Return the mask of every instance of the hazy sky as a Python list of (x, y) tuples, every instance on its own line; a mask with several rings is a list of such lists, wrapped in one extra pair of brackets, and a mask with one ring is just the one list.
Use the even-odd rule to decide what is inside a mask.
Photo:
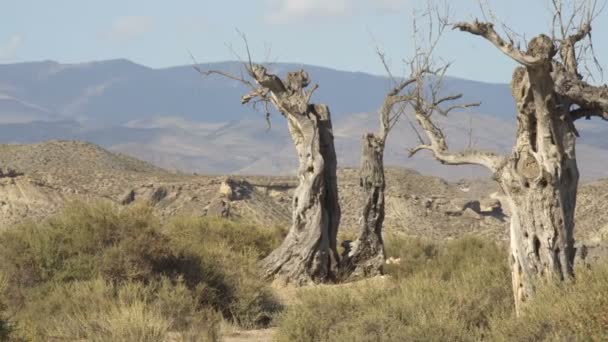
[[(339, 69), (383, 74), (383, 70), (375, 53), (375, 45), (382, 46), (396, 71), (401, 70), (401, 60), (411, 54), (412, 9), (425, 4), (423, 0), (123, 0), (2, 0), (2, 23), (0, 31), (0, 63), (42, 60), (53, 60), (70, 63), (117, 58), (126, 58), (151, 67), (165, 67), (191, 63), (189, 51), (201, 62), (236, 59), (228, 44), (241, 54), (242, 47), (235, 28), (247, 33), (256, 60), (265, 60), (268, 54), (272, 61), (291, 62), (320, 65)], [(471, 79), (500, 82), (509, 82), (513, 64), (486, 42), (468, 34), (450, 31), (444, 38), (437, 54), (454, 63), (450, 74)], [(489, 0), (500, 20), (529, 37), (541, 32), (547, 32), (550, 25), (547, 0)], [(608, 68), (608, 39), (598, 39), (604, 33), (608, 33), (608, 10), (598, 18), (594, 27), (596, 49), (600, 60)], [(470, 20), (480, 15), (478, 0), (451, 0), (453, 20)]]

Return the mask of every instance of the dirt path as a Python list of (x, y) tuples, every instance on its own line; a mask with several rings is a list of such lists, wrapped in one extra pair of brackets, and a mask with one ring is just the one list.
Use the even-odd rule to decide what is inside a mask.
[(222, 342), (267, 342), (272, 340), (272, 337), (276, 329), (272, 328), (271, 329), (253, 330), (236, 331), (224, 334), (222, 337)]

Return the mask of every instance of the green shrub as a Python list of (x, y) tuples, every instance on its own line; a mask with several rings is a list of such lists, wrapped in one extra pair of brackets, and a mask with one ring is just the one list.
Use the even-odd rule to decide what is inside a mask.
[(114, 285), (98, 277), (98, 279), (59, 284), (43, 295), (38, 296), (30, 302), (29, 308), (23, 315), (28, 326), (24, 326), (25, 338), (29, 340), (46, 340), (50, 339), (69, 340), (85, 339), (95, 341), (164, 341), (170, 332), (182, 332), (197, 340), (213, 340), (218, 336), (219, 320), (210, 310), (196, 310), (195, 299), (182, 283), (173, 284), (167, 279), (147, 285), (137, 282), (124, 283), (120, 285)]
[[(12, 313), (19, 322), (20, 334), (28, 339), (47, 340), (54, 336), (92, 339), (95, 334), (106, 340), (155, 340), (159, 336), (178, 331), (185, 340), (213, 340), (217, 337), (217, 312), (233, 323), (246, 327), (267, 326), (279, 307), (268, 286), (257, 274), (257, 261), (275, 247), (282, 237), (282, 232), (275, 230), (263, 230), (251, 225), (223, 220), (200, 218), (179, 218), (162, 225), (149, 206), (140, 204), (121, 209), (106, 203), (86, 204), (75, 202), (67, 205), (63, 213), (45, 222), (29, 222), (0, 234), (0, 271), (8, 276), (7, 299)], [(121, 321), (130, 322), (120, 326)]]
[(0, 273), (0, 341), (9, 341), (15, 339), (11, 339), (13, 331), (13, 324), (9, 320), (6, 314), (7, 307), (5, 300), (5, 294), (8, 287), (8, 278), (4, 273)]
[(160, 233), (160, 227), (150, 208), (145, 206), (135, 206), (123, 211), (118, 211), (109, 204), (101, 203), (90, 205), (74, 202), (67, 205), (63, 213), (47, 222), (39, 223), (30, 222), (0, 234), (0, 254), (1, 266), (13, 277), (13, 284), (22, 287), (32, 287), (43, 283), (91, 279), (101, 272), (106, 271), (117, 280), (137, 279), (144, 280), (152, 276), (155, 266), (172, 253), (167, 247), (169, 239)]
[(389, 235), (386, 246), (388, 256), (401, 260), (398, 264), (386, 265), (390, 278), (370, 280), (353, 284), (317, 287), (301, 290), (297, 300), (279, 319), (276, 341), (506, 341), (608, 341), (608, 264), (597, 265), (592, 270), (578, 269), (575, 284), (541, 284), (535, 297), (525, 308), (521, 319), (514, 317), (510, 272), (505, 251), (496, 244), (475, 238), (467, 237), (445, 243), (435, 243)]
[(437, 244), (418, 238), (408, 238), (398, 235), (390, 235), (385, 238), (385, 252), (388, 257), (401, 260), (398, 264), (389, 264), (385, 266), (385, 271), (393, 277), (397, 279), (405, 278), (417, 272), (425, 267), (430, 260), (436, 257), (439, 250)]
[(207, 282), (212, 285), (216, 291), (213, 298), (207, 298), (208, 302), (232, 319), (234, 323), (244, 327), (266, 326), (280, 309), (280, 305), (273, 295), (265, 280), (260, 277), (257, 271), (257, 262), (278, 245), (282, 237), (282, 232), (275, 230), (270, 231), (262, 230), (250, 225), (218, 219), (177, 218), (168, 225), (167, 232), (172, 238), (173, 246), (176, 250), (189, 252), (199, 257), (205, 262), (205, 269), (209, 271)]
[(608, 341), (608, 264), (600, 264), (591, 269), (578, 269), (576, 273), (576, 280), (575, 284), (547, 285), (541, 287), (533, 300), (523, 309), (523, 319), (518, 319), (512, 314), (502, 319), (498, 319), (492, 322), (493, 334), (492, 339), (498, 341)]
[[(179, 217), (163, 225), (148, 206), (136, 205), (121, 209), (105, 203), (90, 204), (70, 203), (63, 213), (45, 222), (30, 222), (0, 234), (0, 340), (15, 340), (166, 341), (217, 341), (222, 319), (248, 329), (267, 326), (282, 309), (266, 282), (257, 273), (257, 262), (276, 247), (283, 237), (283, 232), (275, 229), (261, 229), (248, 224), (217, 219)], [(541, 285), (536, 296), (524, 309), (524, 319), (514, 318), (510, 274), (505, 250), (494, 243), (470, 237), (439, 243), (399, 236), (387, 236), (387, 255), (400, 261), (386, 266), (388, 277), (334, 286), (319, 286), (299, 290), (293, 305), (280, 314), (277, 341), (571, 341), (575, 340), (604, 341), (608, 338), (608, 264), (596, 266), (593, 270), (578, 270), (575, 284)]]
[(392, 279), (386, 279), (378, 284), (379, 280), (343, 286), (315, 288), (301, 291), (299, 303), (289, 308), (281, 318), (277, 341), (475, 341), (481, 339), (489, 330), (490, 323), (495, 316), (500, 316), (512, 309), (509, 272), (505, 254), (499, 247), (491, 243), (472, 238), (465, 238), (447, 243), (443, 246), (422, 241), (392, 237), (393, 241), (388, 243), (387, 252), (391, 256), (401, 257), (401, 263), (388, 267), (388, 272), (393, 275)]

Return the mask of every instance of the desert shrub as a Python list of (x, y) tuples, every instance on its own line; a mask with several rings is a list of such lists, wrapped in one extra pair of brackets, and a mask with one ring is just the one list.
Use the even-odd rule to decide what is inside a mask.
[(464, 238), (441, 245), (415, 240), (393, 237), (393, 241), (388, 243), (387, 254), (395, 253), (401, 260), (400, 264), (391, 266), (387, 271), (395, 276), (390, 279), (372, 281), (335, 287), (322, 287), (301, 291), (298, 303), (291, 307), (281, 316), (276, 340), (281, 341), (468, 341), (480, 340), (487, 335), (493, 317), (500, 316), (512, 309), (512, 299), (506, 254), (495, 244), (472, 238)]
[(589, 269), (577, 269), (575, 284), (545, 285), (541, 287), (535, 297), (528, 305), (524, 307), (522, 319), (518, 319), (512, 314), (502, 319), (497, 319), (492, 322), (493, 332), (492, 339), (498, 341), (608, 341), (608, 264), (601, 264)]
[(524, 309), (523, 318), (515, 318), (514, 313), (510, 274), (504, 247), (477, 238), (467, 237), (443, 243), (436, 243), (390, 235), (387, 239), (387, 255), (400, 260), (398, 264), (387, 265), (388, 278), (335, 286), (324, 286), (301, 290), (295, 305), (290, 307), (281, 315), (276, 340), (281, 341), (528, 341), (608, 341), (608, 264), (597, 265), (590, 269), (578, 269), (575, 283), (551, 284), (539, 284), (537, 295)]
[(436, 257), (439, 249), (437, 244), (432, 242), (417, 238), (404, 237), (400, 235), (390, 235), (385, 238), (385, 252), (387, 257), (400, 260), (398, 264), (389, 264), (384, 267), (386, 272), (397, 279), (401, 279), (411, 275), (419, 271), (425, 267), (430, 260)]
[(7, 308), (5, 298), (5, 294), (8, 287), (8, 278), (4, 273), (0, 273), (0, 341), (10, 341), (15, 339), (12, 338), (13, 328), (13, 324), (10, 322), (6, 312)]
[(206, 309), (198, 310), (194, 304), (195, 299), (181, 283), (174, 284), (166, 278), (145, 286), (142, 282), (130, 282), (116, 285), (99, 278), (92, 280), (58, 284), (49, 291), (34, 298), (23, 315), (29, 325), (23, 329), (27, 340), (43, 340), (54, 339), (63, 340), (114, 341), (164, 341), (170, 332), (183, 332), (197, 340), (215, 340), (218, 335), (219, 321), (217, 315)]
[[(253, 225), (238, 221), (234, 221), (217, 218), (177, 217), (168, 224), (166, 230), (173, 240), (178, 241), (180, 245), (195, 250), (199, 250), (203, 248), (207, 251), (211, 252), (215, 251), (224, 254), (221, 249), (225, 247), (229, 247), (235, 252), (255, 252), (257, 259), (267, 255), (278, 246), (284, 237), (284, 232), (280, 228), (262, 229)], [(202, 246), (200, 242), (206, 242)]]
[(0, 254), (1, 266), (12, 276), (14, 284), (20, 287), (31, 287), (44, 283), (91, 279), (101, 272), (109, 272), (108, 277), (116, 276), (117, 280), (138, 279), (143, 280), (153, 276), (155, 265), (172, 254), (168, 247), (168, 239), (160, 233), (160, 227), (149, 207), (141, 205), (135, 206), (123, 211), (117, 210), (107, 203), (99, 203), (92, 205), (74, 202), (67, 205), (62, 214), (42, 223), (30, 222), (0, 234)]
[(181, 251), (187, 251), (197, 256), (206, 263), (208, 269), (222, 270), (215, 273), (216, 277), (208, 282), (212, 284), (223, 284), (223, 286), (213, 286), (217, 290), (212, 298), (207, 300), (221, 311), (235, 323), (244, 327), (255, 327), (267, 325), (280, 307), (267, 284), (259, 275), (257, 269), (257, 262), (275, 248), (280, 242), (283, 233), (278, 230), (262, 230), (251, 225), (223, 220), (213, 219), (187, 218), (176, 218), (167, 227), (167, 232), (172, 238), (172, 242), (175, 249)]
[[(151, 207), (137, 204), (123, 209), (104, 203), (87, 204), (71, 202), (61, 214), (45, 222), (29, 222), (0, 234), (0, 270), (9, 278), (7, 297), (14, 316), (20, 323), (21, 334), (29, 339), (46, 340), (52, 336), (66, 335), (90, 339), (94, 332), (111, 340), (155, 340), (157, 336), (178, 330), (185, 339), (201, 340), (201, 330), (212, 340), (217, 333), (216, 317), (219, 312), (225, 319), (244, 327), (255, 327), (267, 325), (279, 307), (267, 285), (257, 274), (257, 261), (280, 242), (282, 231), (264, 230), (244, 223), (202, 218), (178, 218), (164, 225), (154, 216)], [(55, 325), (48, 321), (48, 317), (56, 317)], [(128, 321), (126, 326), (119, 325), (119, 321)]]

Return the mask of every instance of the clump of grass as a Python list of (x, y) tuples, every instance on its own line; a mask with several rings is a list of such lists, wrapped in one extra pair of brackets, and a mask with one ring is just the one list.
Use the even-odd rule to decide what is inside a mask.
[(49, 291), (34, 298), (31, 305), (37, 311), (26, 311), (30, 316), (25, 318), (27, 322), (36, 322), (34, 329), (29, 331), (28, 339), (37, 340), (60, 339), (64, 340), (117, 341), (163, 341), (169, 332), (186, 332), (191, 336), (195, 336), (200, 340), (214, 340), (218, 335), (219, 317), (210, 310), (197, 309), (192, 295), (182, 283), (173, 284), (168, 278), (149, 284), (136, 282), (126, 283), (119, 286), (112, 284), (101, 278), (86, 281), (78, 281), (65, 284), (59, 284)]
[(302, 291), (299, 303), (289, 308), (281, 318), (277, 337), (278, 341), (452, 341), (475, 341), (482, 338), (487, 333), (493, 316), (499, 316), (511, 308), (510, 278), (505, 253), (495, 244), (472, 238), (465, 238), (441, 245), (423, 241), (393, 237), (388, 239), (387, 254), (401, 259), (400, 263), (386, 268), (392, 279), (385, 281), (383, 286), (365, 283), (341, 287), (320, 288)]
[(280, 317), (276, 341), (500, 341), (604, 341), (608, 339), (608, 264), (597, 265), (591, 269), (578, 269), (575, 283), (551, 284), (540, 284), (535, 298), (525, 307), (522, 318), (515, 318), (510, 273), (504, 248), (494, 243), (471, 237), (466, 237), (444, 243), (392, 236), (387, 239), (387, 255), (400, 260), (400, 263), (388, 265), (386, 270), (390, 276), (382, 281), (366, 281), (345, 286), (318, 287), (300, 291), (298, 301)]
[(10, 321), (6, 314), (7, 306), (5, 300), (5, 294), (8, 287), (8, 279), (5, 274), (0, 272), (0, 334), (0, 341), (11, 341), (12, 334), (14, 329), (13, 325)]
[(257, 262), (264, 256), (271, 252), (280, 242), (282, 238), (282, 231), (276, 230), (262, 230), (250, 225), (218, 219), (179, 218), (167, 225), (167, 234), (172, 237), (173, 248), (182, 252), (186, 251), (196, 256), (205, 263), (205, 269), (214, 270), (215, 275), (207, 278), (209, 284), (213, 284), (217, 290), (211, 298), (206, 299), (241, 327), (250, 328), (268, 325), (276, 312), (280, 311), (280, 306), (273, 296), (266, 282), (259, 275), (257, 271)]
[(68, 205), (63, 213), (45, 222), (30, 222), (0, 234), (0, 269), (8, 278), (6, 297), (9, 308), (18, 322), (19, 334), (27, 340), (47, 340), (55, 338), (126, 341), (151, 341), (164, 339), (167, 335), (176, 333), (193, 340), (217, 340), (219, 317), (243, 327), (256, 327), (268, 325), (279, 307), (267, 285), (257, 274), (257, 261), (271, 250), (282, 237), (281, 231), (261, 229), (245, 223), (203, 218), (178, 218), (167, 224), (161, 224), (148, 205), (136, 205), (121, 209), (106, 203), (85, 204), (76, 202)]
[(522, 319), (515, 318), (513, 314), (492, 322), (493, 339), (497, 341), (608, 341), (608, 264), (600, 264), (590, 269), (579, 268), (576, 273), (576, 280), (574, 284), (544, 284), (538, 291), (535, 297), (523, 310)]
[[(258, 261), (276, 247), (283, 237), (283, 232), (275, 229), (263, 229), (244, 223), (218, 219), (179, 217), (164, 225), (155, 217), (150, 206), (136, 205), (123, 209), (101, 203), (93, 204), (71, 203), (59, 216), (44, 222), (30, 222), (0, 234), (0, 340), (181, 341), (218, 341), (220, 322), (225, 321), (246, 328), (266, 327), (281, 310), (267, 284), (256, 271)], [(386, 266), (388, 278), (345, 285), (313, 287), (299, 291), (299, 298), (278, 317), (277, 341), (535, 341), (608, 340), (608, 264), (595, 266), (592, 270), (579, 269), (575, 284), (543, 285), (524, 309), (524, 319), (514, 318), (510, 274), (504, 247), (471, 236), (442, 243), (390, 235), (386, 240), (387, 255), (401, 261)]]

